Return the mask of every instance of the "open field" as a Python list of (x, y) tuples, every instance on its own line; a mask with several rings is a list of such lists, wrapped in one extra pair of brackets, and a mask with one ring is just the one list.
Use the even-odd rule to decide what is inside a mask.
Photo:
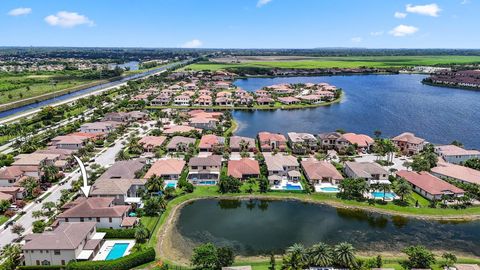
[(329, 68), (356, 68), (360, 67), (379, 68), (400, 67), (445, 65), (456, 64), (476, 64), (480, 63), (480, 56), (382, 56), (376, 57), (367, 56), (363, 57), (321, 57), (289, 58), (281, 57), (274, 58), (270, 57), (240, 58), (236, 59), (240, 63), (231, 63), (231, 59), (222, 58), (217, 60), (213, 59), (209, 62), (202, 62), (193, 64), (186, 67), (186, 69), (199, 70), (217, 70), (229, 68), (284, 68), (291, 69), (295, 68), (302, 69)]

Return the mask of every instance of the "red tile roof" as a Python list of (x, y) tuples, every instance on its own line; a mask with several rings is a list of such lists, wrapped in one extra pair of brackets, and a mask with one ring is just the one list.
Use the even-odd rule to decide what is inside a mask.
[(413, 185), (418, 187), (427, 192), (433, 195), (441, 195), (447, 192), (452, 192), (456, 194), (461, 194), (465, 191), (449, 183), (434, 176), (427, 172), (423, 172), (417, 173), (418, 172), (408, 171), (403, 170), (396, 173), (398, 177), (399, 176), (405, 179)]
[(246, 158), (244, 158), (240, 160), (230, 160), (228, 163), (228, 175), (237, 178), (241, 179), (245, 175), (258, 175), (260, 174), (260, 170), (259, 166), (258, 161)]

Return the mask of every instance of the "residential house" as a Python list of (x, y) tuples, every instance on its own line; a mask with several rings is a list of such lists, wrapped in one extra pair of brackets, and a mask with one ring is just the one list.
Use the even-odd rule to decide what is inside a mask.
[(239, 160), (232, 160), (228, 161), (228, 169), (227, 173), (228, 175), (236, 178), (241, 180), (245, 180), (251, 178), (258, 178), (260, 174), (260, 169), (258, 161), (251, 159), (247, 158), (243, 158)]
[(166, 137), (164, 136), (144, 136), (146, 137), (142, 137), (138, 142), (143, 148), (145, 152), (154, 152), (158, 147), (162, 146), (166, 139)]
[(344, 179), (340, 172), (329, 162), (325, 161), (321, 161), (311, 158), (301, 161), (301, 165), (304, 172), (307, 180), (313, 185), (325, 183), (329, 183), (333, 185), (337, 185)]
[(22, 247), (23, 257), (25, 265), (31, 266), (67, 265), (70, 261), (92, 260), (96, 254), (104, 241), (103, 240), (105, 233), (96, 233), (96, 222), (67, 222), (61, 224), (52, 231), (46, 231), (40, 234), (30, 234), (25, 237), (25, 243)]
[(237, 136), (233, 136), (231, 137), (230, 138), (230, 145), (229, 145), (231, 152), (242, 152), (242, 150), (248, 152), (255, 152), (257, 151), (255, 139), (253, 138)]
[(263, 152), (270, 152), (275, 150), (282, 151), (286, 151), (287, 149), (287, 140), (283, 134), (266, 132), (260, 132), (258, 135), (259, 143), (260, 147)]
[(21, 154), (14, 157), (15, 161), (12, 165), (17, 167), (24, 172), (24, 176), (30, 176), (36, 178), (40, 178), (43, 165), (44, 166), (50, 165), (54, 166), (55, 162), (59, 160), (60, 155), (56, 154), (46, 154), (33, 153), (29, 154)]
[(199, 106), (212, 106), (212, 97), (209, 95), (201, 95), (195, 100), (195, 104)]
[(430, 200), (441, 200), (443, 196), (456, 197), (460, 197), (464, 196), (465, 191), (445, 181), (438, 178), (427, 172), (419, 172), (407, 171), (403, 170), (396, 173), (397, 177), (401, 177), (408, 181), (415, 191), (424, 197)]
[(170, 135), (177, 134), (188, 133), (195, 130), (199, 132), (201, 132), (201, 129), (195, 128), (190, 126), (180, 125), (178, 126), (173, 126), (165, 128), (164, 133), (165, 134)]
[(203, 135), (201, 139), (200, 138), (199, 148), (200, 152), (211, 152), (213, 151), (215, 147), (223, 147), (225, 142), (225, 138), (221, 137), (211, 134), (206, 134), (208, 135)]
[(149, 102), (153, 106), (165, 106), (169, 105), (171, 101), (171, 97), (163, 94), (162, 94), (158, 96)]
[(258, 97), (256, 100), (257, 104), (260, 105), (273, 105), (275, 102), (275, 100), (269, 97)]
[(104, 117), (103, 116), (103, 121), (107, 121), (122, 122), (128, 122), (129, 120), (129, 118), (128, 113), (124, 112), (109, 112), (111, 113), (106, 113)]
[(234, 103), (233, 99), (226, 97), (217, 97), (215, 100), (215, 105), (220, 106), (233, 106), (234, 104)]
[(87, 140), (89, 139), (87, 137), (81, 136), (67, 135), (63, 135), (65, 136), (58, 136), (52, 139), (51, 141), (51, 145), (59, 149), (64, 149), (77, 150), (85, 146)]
[(279, 184), (280, 180), (284, 179), (284, 178), (294, 182), (300, 180), (300, 176), (299, 169), (300, 169), (299, 164), (296, 158), (291, 155), (287, 155), (278, 154), (274, 155), (265, 155), (264, 157), (268, 172), (268, 178), (271, 184), (275, 185)]
[(190, 159), (188, 164), (189, 170), (188, 179), (192, 184), (197, 185), (214, 185), (218, 182), (220, 175), (222, 164), (222, 157), (218, 155), (213, 155), (206, 157), (194, 157)]
[(317, 135), (318, 140), (322, 149), (326, 150), (337, 149), (337, 141), (342, 135), (341, 133), (335, 132), (330, 132), (328, 133), (322, 133)]
[(213, 130), (216, 128), (219, 121), (219, 120), (215, 118), (205, 117), (193, 117), (195, 118), (191, 118), (190, 121), (189, 125), (196, 128), (207, 130)]
[(191, 100), (190, 96), (186, 95), (181, 95), (174, 97), (174, 104), (177, 106), (189, 106), (190, 104), (190, 100)]
[(96, 222), (96, 228), (108, 228), (113, 229), (130, 228), (137, 223), (137, 218), (128, 216), (131, 206), (123, 205), (114, 205), (114, 197), (93, 197), (89, 198), (81, 197), (69, 204), (69, 208), (65, 211), (59, 214), (57, 217), (59, 224), (71, 222)]
[(167, 151), (172, 152), (185, 152), (188, 150), (188, 146), (191, 145), (195, 145), (196, 139), (187, 137), (179, 136), (174, 136), (167, 145), (166, 147)]
[(15, 166), (7, 166), (9, 167), (4, 167), (0, 168), (0, 187), (9, 187), (17, 185), (18, 187), (19, 183), (19, 180), (23, 178), (25, 174), (23, 170), (21, 170), (21, 167)]
[(165, 180), (179, 180), (185, 165), (185, 161), (178, 159), (161, 159), (163, 160), (158, 160), (154, 163), (153, 163), (151, 167), (147, 172), (143, 178), (148, 179), (154, 175), (161, 177)]
[(431, 169), (431, 174), (438, 177), (443, 178), (447, 178), (455, 180), (464, 183), (480, 185), (480, 171), (463, 166), (442, 161), (437, 162), (437, 166)]
[(108, 133), (114, 130), (115, 128), (114, 124), (111, 122), (96, 122), (92, 123), (86, 123), (80, 126), (80, 131), (86, 133)]
[(0, 201), (4, 200), (9, 201), (12, 203), (16, 203), (17, 200), (20, 200), (24, 198), (25, 189), (23, 187), (15, 186), (7, 186), (1, 187), (0, 185)]
[(374, 143), (374, 141), (370, 136), (362, 134), (348, 133), (344, 133), (346, 134), (342, 134), (340, 138), (336, 140), (336, 146), (337, 150), (344, 150), (351, 145), (355, 146), (357, 150), (357, 151), (366, 153), (365, 152), (369, 151), (371, 147)]
[(287, 134), (290, 145), (294, 154), (304, 154), (309, 151), (315, 151), (317, 148), (317, 140), (314, 135), (307, 133), (303, 133), (289, 132)]
[(360, 178), (366, 180), (369, 185), (376, 184), (392, 184), (388, 179), (389, 173), (383, 167), (378, 164), (374, 162), (351, 162), (349, 161), (345, 163), (344, 173), (350, 178)]
[(145, 179), (129, 179), (107, 178), (98, 178), (92, 186), (89, 197), (113, 197), (115, 198), (113, 202), (114, 205), (121, 205), (133, 203), (140, 203), (141, 201), (139, 190), (142, 189), (144, 190), (146, 181)]
[(469, 150), (453, 145), (441, 145), (439, 146), (435, 146), (435, 151), (441, 158), (450, 163), (459, 164), (464, 162), (470, 159), (476, 158), (480, 159), (480, 151), (476, 150)]
[(313, 104), (317, 104), (322, 102), (322, 96), (314, 94), (309, 94), (311, 95), (307, 95), (301, 96), (299, 98), (300, 100), (306, 103)]
[(398, 147), (403, 154), (408, 155), (413, 155), (418, 153), (422, 150), (426, 143), (425, 139), (417, 137), (412, 133), (408, 132), (405, 132), (393, 138), (392, 137), (392, 142)]
[(294, 97), (289, 96), (287, 97), (279, 97), (278, 100), (280, 103), (287, 105), (290, 105), (297, 104), (301, 102), (300, 100)]
[(136, 178), (136, 172), (142, 170), (146, 163), (146, 159), (136, 159), (132, 160), (117, 161), (103, 173), (98, 179), (132, 179)]

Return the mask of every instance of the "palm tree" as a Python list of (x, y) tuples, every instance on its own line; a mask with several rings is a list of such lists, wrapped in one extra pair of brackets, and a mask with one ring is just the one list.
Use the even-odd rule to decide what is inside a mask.
[(386, 193), (386, 192), (390, 191), (390, 185), (385, 183), (379, 183), (378, 185), (378, 189), (382, 191), (383, 193), (383, 195), (382, 200), (385, 201)]
[(321, 242), (312, 246), (308, 251), (310, 264), (315, 266), (324, 267), (331, 266), (332, 258), (332, 250), (330, 246), (325, 243)]
[(147, 191), (148, 191), (151, 193), (156, 192), (163, 191), (164, 183), (164, 181), (162, 177), (154, 175), (152, 175), (148, 180), (145, 186), (146, 186)]
[(401, 199), (401, 201), (404, 201), (405, 197), (411, 194), (412, 190), (411, 186), (408, 183), (405, 179), (401, 178), (396, 182), (396, 183), (394, 186), (394, 191)]
[(349, 243), (345, 242), (342, 242), (334, 247), (334, 263), (340, 266), (341, 267), (349, 268), (355, 266), (356, 266), (355, 250), (353, 246)]
[(295, 244), (287, 248), (287, 252), (290, 258), (290, 263), (294, 266), (298, 266), (300, 267), (306, 263), (307, 263), (307, 255), (305, 247), (301, 244), (295, 243)]
[(16, 268), (19, 265), (21, 256), (21, 250), (20, 245), (16, 244), (8, 244), (4, 246), (4, 247), (0, 252), (0, 258), (4, 258), (4, 262), (2, 264), (3, 269), (8, 270), (12, 270)]
[(59, 172), (58, 168), (52, 165), (43, 165), (41, 169), (42, 173), (42, 180), (45, 182), (54, 182), (56, 179)]
[(38, 188), (38, 182), (35, 178), (31, 177), (28, 177), (23, 181), (19, 184), (25, 189), (26, 195), (26, 197), (30, 199), (34, 197), (34, 193), (36, 188)]

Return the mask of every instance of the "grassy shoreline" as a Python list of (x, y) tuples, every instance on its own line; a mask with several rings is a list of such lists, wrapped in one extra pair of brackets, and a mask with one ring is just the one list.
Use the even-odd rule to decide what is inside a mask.
[[(179, 213), (182, 208), (189, 203), (196, 200), (207, 199), (257, 199), (280, 200), (296, 200), (309, 203), (313, 203), (327, 205), (338, 208), (355, 209), (381, 214), (413, 218), (435, 220), (440, 220), (448, 222), (460, 222), (477, 219), (480, 219), (480, 207), (477, 207), (464, 210), (423, 208), (419, 209), (411, 207), (403, 207), (392, 205), (380, 205), (370, 206), (366, 203), (340, 200), (333, 195), (323, 194), (290, 193), (276, 192), (272, 192), (264, 194), (258, 193), (249, 194), (244, 192), (236, 194), (218, 194), (215, 186), (209, 187), (197, 187), (194, 193), (186, 194), (178, 197), (169, 202), (166, 209), (157, 225), (156, 232), (149, 241), (149, 245), (154, 246), (157, 252), (157, 257), (165, 262), (176, 265), (185, 265), (187, 262), (185, 258), (175, 254), (179, 251), (171, 249), (172, 243), (170, 237), (172, 237), (172, 232)], [(264, 269), (262, 265), (268, 265), (268, 258), (261, 256), (255, 257), (238, 257), (237, 259), (245, 264), (258, 263), (260, 267), (254, 269)], [(392, 252), (381, 254), (389, 258), (397, 258), (404, 255), (400, 252)], [(467, 261), (473, 261), (480, 262), (478, 258), (466, 255), (462, 258)], [(358, 253), (364, 256), (372, 256), (371, 252), (360, 252)]]

